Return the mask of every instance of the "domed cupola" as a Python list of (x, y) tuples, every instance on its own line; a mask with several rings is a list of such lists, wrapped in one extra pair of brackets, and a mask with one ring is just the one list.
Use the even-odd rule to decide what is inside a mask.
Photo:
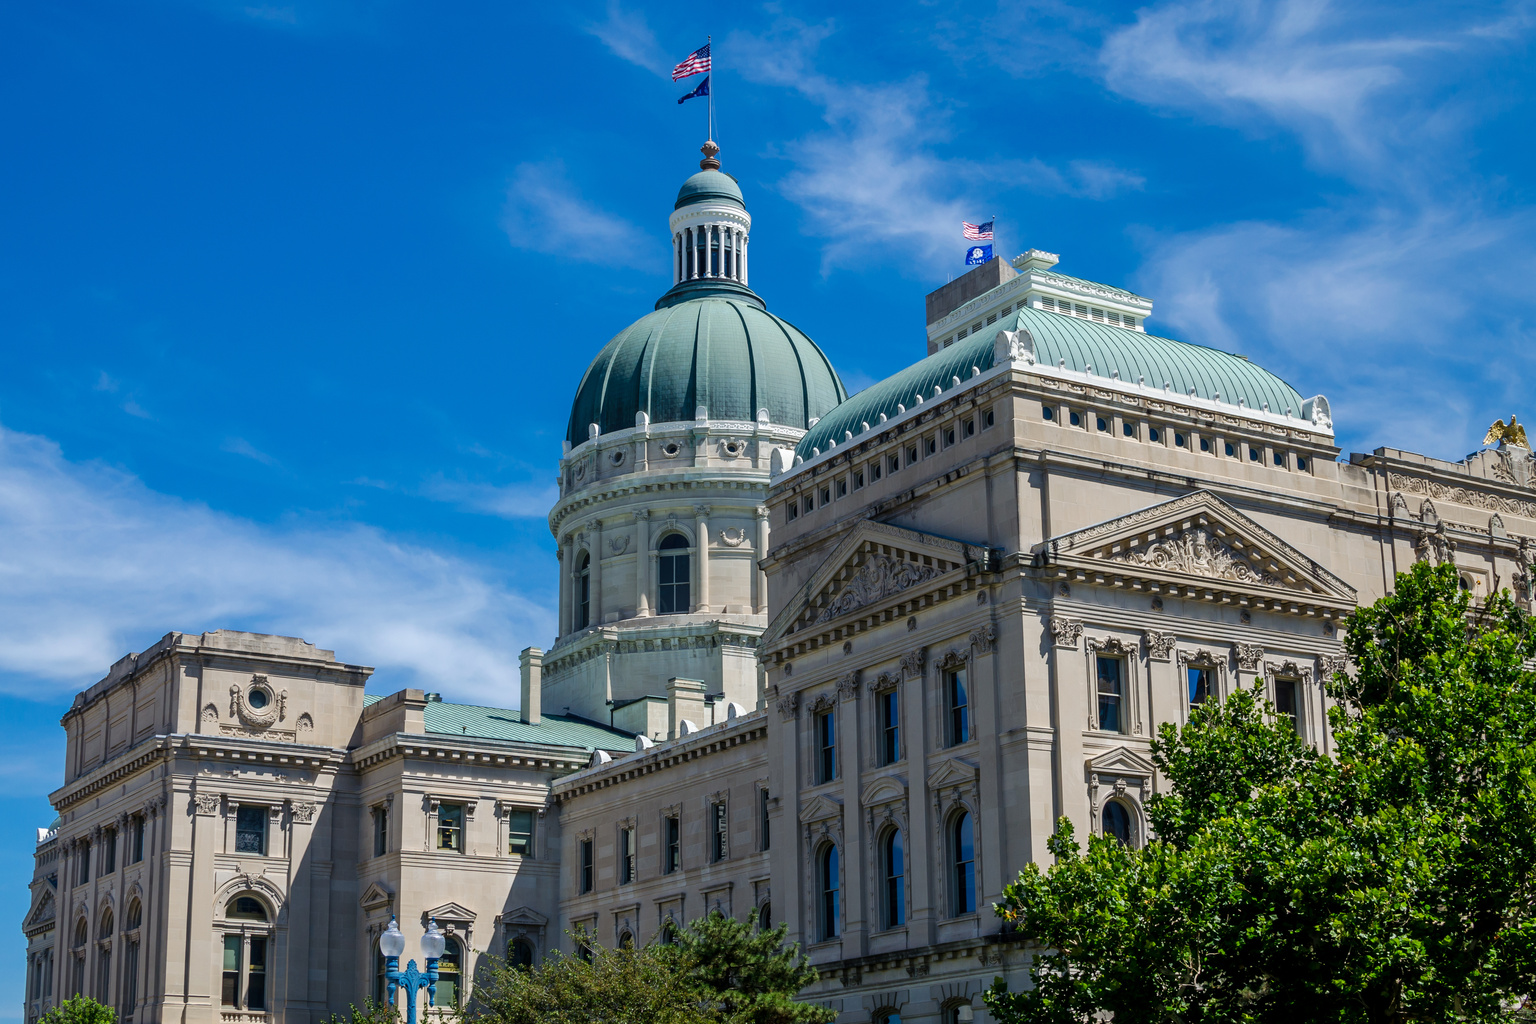
[(826, 355), (802, 331), (767, 310), (765, 301), (749, 288), (751, 218), (736, 179), (721, 170), (716, 144), (707, 142), (700, 171), (683, 182), (670, 217), (673, 285), (656, 303), (655, 310), (616, 335), (596, 357), (581, 382), (572, 407), (567, 440), (573, 449), (597, 435), (636, 428), (640, 413), (652, 424), (703, 419), (755, 422), (766, 409), (769, 423), (802, 431), (845, 399), (846, 391)]

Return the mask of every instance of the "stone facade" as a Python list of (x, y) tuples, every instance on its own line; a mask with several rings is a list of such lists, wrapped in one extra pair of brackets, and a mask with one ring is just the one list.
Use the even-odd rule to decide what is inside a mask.
[(849, 429), (710, 419), (591, 431), (562, 454), (560, 497), (549, 518), (560, 556), (560, 634), (549, 651), (524, 651), (520, 711), (455, 705), (415, 690), (364, 698), (369, 671), (296, 639), (236, 633), (175, 634), (117, 664), (63, 716), (68, 745), (55, 827), (40, 832), (28, 916), (27, 1020), (78, 990), (112, 1003), (128, 1023), (305, 1024), (381, 991), (376, 938), (394, 914), (408, 935), (433, 916), (454, 942), (444, 1000), (465, 1004), (490, 956), (529, 961), (582, 943), (664, 942), (669, 928), (713, 909), (789, 929), (820, 971), (807, 996), (837, 1009), (840, 1023), (986, 1021), (979, 995), (998, 976), (1023, 985), (1029, 957), (989, 910), (1024, 863), (1044, 860), (1055, 821), (1144, 844), (1147, 800), (1161, 785), (1149, 759), (1155, 729), (1240, 686), (1260, 686), (1312, 744), (1329, 749), (1323, 680), (1343, 669), (1343, 620), (1418, 559), (1453, 564), (1475, 596), (1508, 586), (1528, 606), (1536, 560), (1536, 461), (1509, 445), (1452, 463), (1388, 449), (1339, 461), (1325, 398), (1269, 409), (1216, 380), (1209, 395), (1039, 355), (1056, 325), (1102, 324), (1089, 339), (1126, 365), (1175, 343), (1146, 334), (1149, 299), (1056, 273), (1056, 257), (1032, 251), (975, 287), (952, 288), (929, 303), (928, 361), (976, 358), (875, 410), (886, 381), (836, 407)]

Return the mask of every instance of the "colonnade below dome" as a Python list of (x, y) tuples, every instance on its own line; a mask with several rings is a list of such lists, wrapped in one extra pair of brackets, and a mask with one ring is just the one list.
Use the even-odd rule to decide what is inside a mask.
[(725, 223), (710, 223), (682, 229), (674, 233), (674, 285), (685, 281), (713, 279), (730, 280), (746, 286), (748, 282), (748, 233), (739, 226)]

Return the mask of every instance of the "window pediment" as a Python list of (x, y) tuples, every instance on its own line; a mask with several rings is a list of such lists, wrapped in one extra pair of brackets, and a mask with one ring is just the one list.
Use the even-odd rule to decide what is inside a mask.
[(807, 803), (800, 813), (799, 818), (801, 823), (810, 823), (833, 818), (840, 818), (843, 810), (842, 803), (824, 794), (819, 794)]
[(867, 807), (906, 800), (909, 789), (902, 778), (894, 776), (884, 776), (871, 781), (865, 786), (860, 795), (860, 805)]
[(948, 758), (928, 775), (927, 786), (932, 790), (948, 787), (967, 785), (975, 782), (978, 776), (976, 766), (955, 758)]
[(1086, 769), (1089, 776), (1097, 774), (1106, 775), (1132, 776), (1150, 779), (1154, 772), (1154, 765), (1142, 755), (1132, 749), (1122, 746), (1100, 754), (1086, 761)]

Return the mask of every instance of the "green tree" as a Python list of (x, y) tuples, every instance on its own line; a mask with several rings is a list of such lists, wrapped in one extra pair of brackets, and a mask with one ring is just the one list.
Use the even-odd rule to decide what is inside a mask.
[(38, 1024), (116, 1024), (117, 1015), (114, 1009), (86, 996), (76, 995), (65, 1000), (62, 1004), (47, 1011), (39, 1019)]
[(835, 1011), (794, 999), (801, 990), (817, 978), (817, 972), (801, 954), (798, 946), (785, 947), (787, 924), (766, 932), (747, 923), (715, 911), (693, 922), (677, 935), (676, 946), (681, 968), (701, 998), (713, 1004), (731, 1024), (826, 1024), (836, 1017)]
[(370, 999), (366, 999), (362, 1009), (352, 1004), (346, 1014), (333, 1014), (325, 1024), (399, 1024), (400, 1016), (395, 1007), (385, 1003), (375, 1003)]
[(1536, 991), (1536, 672), (1536, 628), (1505, 593), (1474, 610), (1453, 569), (1420, 564), (1397, 578), (1395, 592), (1351, 616), (1346, 643), (1357, 673), (1328, 680), (1334, 754), (1313, 752), (1253, 689), (1194, 710), (1185, 729), (1161, 728), (1153, 758), (1171, 788), (1148, 807), (1157, 840), (1134, 852), (1095, 835), (1082, 850), (1065, 820), (1050, 843), (1054, 866), (1029, 865), (1006, 891), (997, 913), (1041, 949), (1031, 968), (1034, 988), (1016, 993), (996, 982), (985, 1000), (1002, 1023), (1087, 1021), (1107, 1012), (1118, 1022), (1326, 1022), (1494, 1021), (1524, 1014), (1524, 997)]
[(497, 962), (479, 979), (469, 1017), (488, 1024), (710, 1024), (723, 1020), (718, 1010), (702, 999), (680, 970), (676, 949), (662, 945), (613, 949), (590, 943), (590, 958), (553, 952), (535, 967), (516, 967)]

